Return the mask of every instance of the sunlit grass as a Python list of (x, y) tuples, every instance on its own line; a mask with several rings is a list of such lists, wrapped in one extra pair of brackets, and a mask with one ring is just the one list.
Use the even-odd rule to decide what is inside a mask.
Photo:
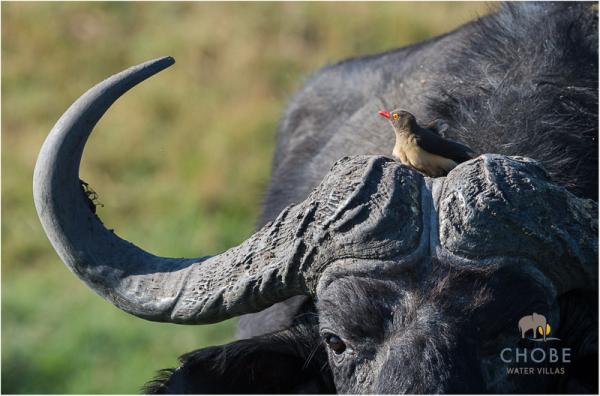
[(307, 76), (325, 64), (348, 57), (374, 53), (412, 43), (448, 31), (488, 10), (480, 3), (224, 3), (2, 3), (2, 392), (7, 393), (134, 393), (156, 370), (175, 365), (178, 354), (233, 339), (235, 320), (209, 326), (181, 326), (148, 322), (122, 313), (89, 290), (63, 266), (44, 235), (33, 207), (31, 185), (33, 166), (42, 141), (63, 111), (84, 91), (111, 74), (151, 58), (172, 54), (178, 63), (120, 99), (98, 125), (83, 156), (82, 177), (101, 195), (99, 213), (107, 226), (153, 253), (175, 257), (214, 254), (243, 241), (253, 230), (268, 180), (276, 126), (288, 99)]

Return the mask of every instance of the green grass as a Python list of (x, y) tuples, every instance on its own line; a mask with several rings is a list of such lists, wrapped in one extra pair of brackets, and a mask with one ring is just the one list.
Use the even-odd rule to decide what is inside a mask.
[(90, 291), (60, 262), (44, 235), (32, 204), (31, 179), (37, 153), (46, 135), (63, 111), (84, 91), (114, 72), (149, 59), (165, 55), (173, 55), (178, 63), (120, 99), (98, 125), (83, 156), (82, 177), (100, 194), (99, 214), (109, 228), (155, 254), (179, 257), (217, 253), (244, 240), (252, 231), (259, 213), (261, 197), (268, 181), (276, 125), (288, 99), (307, 76), (325, 64), (348, 57), (374, 53), (415, 42), (450, 30), (488, 10), (481, 3), (224, 3), (2, 3), (2, 393), (136, 393), (156, 370), (175, 365), (177, 356), (200, 347), (232, 341), (236, 320), (208, 326), (182, 326), (147, 322), (121, 312)]

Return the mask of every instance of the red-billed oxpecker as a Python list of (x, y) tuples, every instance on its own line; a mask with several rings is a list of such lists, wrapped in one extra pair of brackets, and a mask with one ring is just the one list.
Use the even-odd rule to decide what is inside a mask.
[(442, 138), (439, 134), (440, 129), (447, 126), (439, 122), (434, 123), (424, 128), (419, 125), (415, 117), (408, 111), (398, 109), (391, 112), (381, 111), (378, 114), (388, 119), (394, 128), (396, 139), (392, 155), (405, 165), (412, 167), (424, 174), (431, 177), (437, 177), (444, 176), (458, 164), (473, 158), (474, 153), (470, 148), (459, 143)]

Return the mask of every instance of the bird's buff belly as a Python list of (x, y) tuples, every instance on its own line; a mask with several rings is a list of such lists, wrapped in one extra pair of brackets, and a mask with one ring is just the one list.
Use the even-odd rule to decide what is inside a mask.
[(403, 147), (396, 146), (392, 154), (404, 164), (410, 166), (431, 177), (444, 176), (452, 169), (457, 166), (456, 162), (450, 159), (433, 154), (426, 151), (415, 145), (410, 144)]

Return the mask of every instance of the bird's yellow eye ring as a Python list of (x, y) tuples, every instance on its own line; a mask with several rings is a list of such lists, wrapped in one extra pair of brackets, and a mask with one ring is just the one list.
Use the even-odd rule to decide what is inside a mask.
[(393, 114), (392, 116), (394, 120), (398, 120), (399, 119), (399, 115), (397, 113), (393, 113)]

